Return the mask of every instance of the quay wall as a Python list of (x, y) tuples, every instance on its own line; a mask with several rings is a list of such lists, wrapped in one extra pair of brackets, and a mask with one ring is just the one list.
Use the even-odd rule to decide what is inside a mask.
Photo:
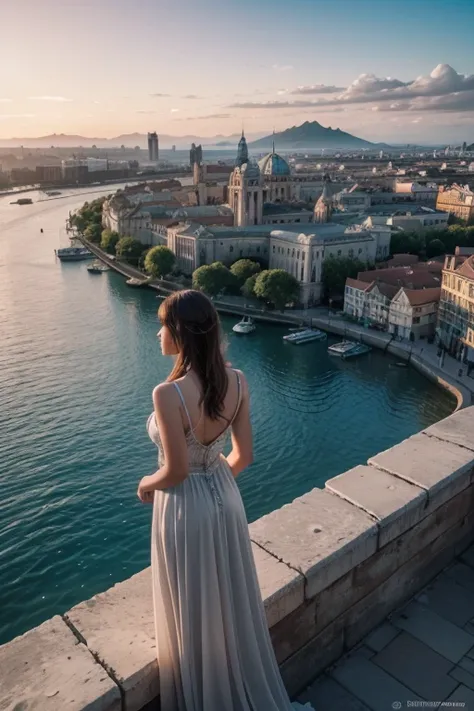
[[(292, 696), (301, 691), (322, 671), (355, 645), (390, 613), (416, 593), (474, 540), (474, 406), (461, 410), (362, 464), (328, 481), (323, 489), (317, 488), (248, 526), (270, 633), (285, 685)], [(47, 711), (150, 711), (159, 709), (159, 674), (155, 654), (154, 626), (150, 568), (55, 617), (0, 648), (0, 665), (2, 680), (1, 710), (35, 708)]]

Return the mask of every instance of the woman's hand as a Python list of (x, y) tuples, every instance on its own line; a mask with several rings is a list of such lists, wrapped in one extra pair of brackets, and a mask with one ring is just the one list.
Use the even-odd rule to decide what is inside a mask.
[(138, 497), (142, 503), (152, 503), (154, 495), (154, 484), (152, 476), (144, 476), (140, 482), (138, 487), (137, 494)]

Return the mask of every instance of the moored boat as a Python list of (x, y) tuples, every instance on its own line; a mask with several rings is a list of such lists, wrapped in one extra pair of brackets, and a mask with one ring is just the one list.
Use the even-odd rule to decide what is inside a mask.
[(285, 342), (293, 343), (297, 345), (311, 342), (324, 340), (328, 337), (326, 333), (317, 329), (305, 329), (288, 334), (282, 337)]
[(233, 332), (241, 334), (248, 334), (254, 332), (256, 329), (255, 323), (251, 317), (244, 316), (241, 321), (233, 326)]
[(55, 250), (56, 256), (62, 261), (78, 261), (93, 258), (94, 255), (85, 247), (66, 247)]
[(101, 274), (101, 273), (109, 270), (109, 267), (106, 265), (97, 260), (88, 266), (87, 265), (87, 270), (89, 273), (96, 274)]
[(342, 341), (328, 347), (328, 354), (345, 359), (365, 354), (371, 351), (371, 347), (362, 343), (358, 343), (349, 341)]
[(149, 279), (147, 278), (141, 279), (133, 277), (130, 277), (126, 282), (127, 285), (131, 287), (140, 287), (144, 286), (149, 283)]

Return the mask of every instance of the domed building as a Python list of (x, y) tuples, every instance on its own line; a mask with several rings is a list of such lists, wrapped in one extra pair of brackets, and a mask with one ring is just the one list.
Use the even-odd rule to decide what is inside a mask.
[(275, 152), (275, 148), (256, 164), (250, 161), (245, 137), (243, 132), (239, 142), (235, 167), (230, 177), (228, 191), (228, 201), (234, 212), (234, 225), (239, 226), (245, 226), (257, 224), (262, 224), (264, 204), (289, 202), (299, 199), (300, 185), (293, 178), (290, 167), (284, 158)]

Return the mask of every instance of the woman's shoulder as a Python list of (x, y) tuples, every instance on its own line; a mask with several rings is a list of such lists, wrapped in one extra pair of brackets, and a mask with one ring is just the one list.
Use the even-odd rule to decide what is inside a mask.
[(155, 406), (166, 404), (170, 402), (175, 399), (178, 395), (175, 384), (176, 383), (172, 382), (165, 381), (155, 386), (153, 390), (152, 395), (153, 402)]

